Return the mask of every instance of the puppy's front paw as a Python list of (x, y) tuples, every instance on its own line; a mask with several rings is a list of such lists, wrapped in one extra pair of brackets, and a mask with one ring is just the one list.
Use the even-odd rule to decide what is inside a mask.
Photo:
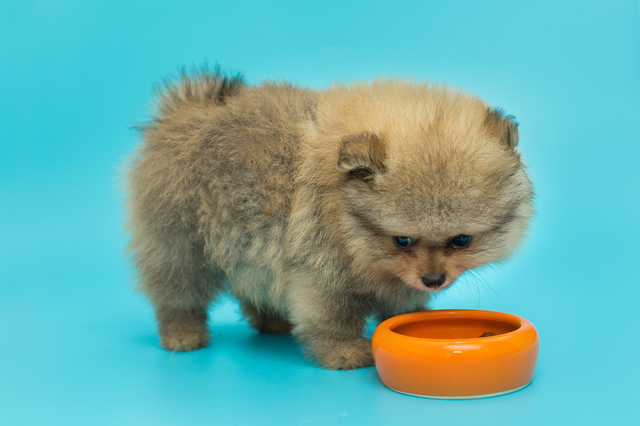
[(374, 362), (371, 343), (370, 339), (360, 337), (356, 339), (345, 341), (328, 341), (320, 343), (316, 342), (311, 349), (312, 354), (323, 368), (336, 369), (348, 370), (365, 367), (373, 366)]
[(266, 312), (257, 308), (248, 302), (241, 302), (242, 311), (244, 316), (248, 318), (249, 325), (260, 333), (265, 334), (279, 335), (284, 334), (290, 334), (292, 330), (292, 324), (280, 315), (273, 312)]
[(287, 321), (278, 317), (274, 317), (263, 323), (258, 329), (259, 333), (266, 334), (277, 335), (290, 334), (292, 329), (292, 325)]

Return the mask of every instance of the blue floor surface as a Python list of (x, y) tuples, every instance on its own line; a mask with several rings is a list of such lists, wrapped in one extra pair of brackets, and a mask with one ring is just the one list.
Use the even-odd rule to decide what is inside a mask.
[[(120, 1), (29, 1), (0, 3), (0, 425), (271, 425), (330, 424), (529, 425), (640, 425), (640, 307), (640, 244), (634, 239), (640, 225), (640, 11), (636, 1), (444, 2), (236, 2)], [(532, 385), (516, 393), (488, 399), (461, 401), (428, 400), (394, 393), (382, 385), (374, 368), (346, 372), (322, 370), (304, 359), (293, 338), (256, 335), (240, 320), (236, 303), (226, 299), (211, 311), (212, 345), (194, 353), (172, 354), (160, 348), (151, 307), (144, 297), (131, 289), (132, 275), (124, 255), (122, 195), (116, 175), (120, 166), (139, 141), (131, 126), (145, 119), (153, 85), (182, 66), (197, 66), (207, 60), (244, 73), (250, 83), (275, 78), (317, 88), (336, 80), (345, 81), (384, 75), (400, 75), (446, 83), (469, 90), (516, 116), (520, 124), (520, 146), (535, 184), (537, 213), (528, 242), (511, 262), (479, 271), (481, 278), (466, 277), (434, 301), (435, 308), (474, 308), (506, 311), (526, 317), (536, 325), (541, 337), (540, 359)]]

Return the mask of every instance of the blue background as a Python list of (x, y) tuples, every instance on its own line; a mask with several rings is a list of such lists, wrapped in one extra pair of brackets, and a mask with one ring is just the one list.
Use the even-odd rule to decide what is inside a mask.
[[(640, 14), (637, 1), (344, 2), (70, 1), (28, 1), (0, 2), (0, 423), (4, 425), (404, 424), (465, 425), (640, 424), (639, 302), (640, 154)], [(541, 334), (541, 352), (534, 382), (520, 392), (496, 398), (466, 401), (441, 401), (409, 397), (389, 391), (380, 382), (374, 368), (346, 372), (322, 370), (303, 359), (295, 341), (289, 337), (258, 336), (239, 320), (237, 305), (227, 300), (212, 310), (213, 345), (194, 353), (172, 354), (160, 348), (151, 307), (144, 297), (131, 289), (132, 274), (124, 257), (122, 192), (118, 187), (118, 169), (140, 140), (131, 126), (147, 117), (153, 85), (183, 67), (199, 66), (206, 60), (243, 73), (251, 83), (277, 78), (320, 89), (334, 80), (347, 81), (383, 75), (410, 76), (468, 89), (519, 118), (520, 144), (536, 186), (536, 216), (528, 243), (512, 262), (480, 271), (482, 279), (466, 278), (436, 300), (433, 307), (490, 309), (514, 313), (532, 320)]]

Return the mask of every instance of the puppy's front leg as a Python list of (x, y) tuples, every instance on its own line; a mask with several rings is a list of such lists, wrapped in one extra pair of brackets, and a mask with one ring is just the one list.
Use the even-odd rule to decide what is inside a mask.
[(321, 366), (330, 369), (340, 369), (347, 370), (374, 365), (371, 343), (370, 339), (361, 336), (365, 325), (367, 316), (371, 312), (372, 302), (365, 296), (320, 286), (309, 286), (299, 285), (290, 293), (291, 301), (291, 319), (294, 325), (293, 333), (304, 345), (305, 353), (311, 357)]

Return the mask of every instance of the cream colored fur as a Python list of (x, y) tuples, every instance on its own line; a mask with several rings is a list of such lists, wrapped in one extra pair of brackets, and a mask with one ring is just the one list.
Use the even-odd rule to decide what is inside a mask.
[[(278, 82), (247, 87), (241, 80), (203, 71), (167, 83), (159, 92), (157, 115), (142, 128), (143, 142), (128, 171), (131, 248), (141, 285), (155, 306), (163, 345), (171, 351), (193, 350), (208, 344), (207, 307), (221, 292), (228, 290), (238, 299), (252, 327), (264, 333), (292, 333), (301, 341), (307, 354), (324, 367), (348, 369), (372, 365), (370, 342), (361, 335), (368, 315), (382, 319), (405, 312), (423, 309), (431, 294), (450, 286), (464, 270), (507, 258), (524, 235), (531, 212), (531, 186), (517, 150), (517, 124), (476, 97), (447, 88), (399, 79), (385, 79), (348, 85), (334, 85), (318, 92)], [(446, 274), (446, 282), (436, 290), (426, 287), (421, 280), (423, 275)], [(458, 234), (472, 235), (472, 242), (467, 248), (452, 248), (448, 241)], [(393, 236), (410, 236), (419, 242), (408, 251), (395, 245)]]

